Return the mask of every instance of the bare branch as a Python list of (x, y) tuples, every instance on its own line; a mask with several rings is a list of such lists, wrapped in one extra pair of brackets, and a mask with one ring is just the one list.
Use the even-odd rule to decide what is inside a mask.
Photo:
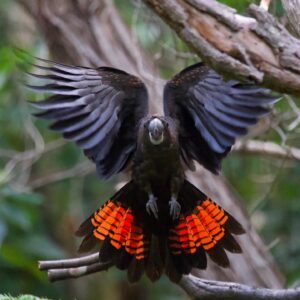
[(292, 93), (296, 95), (300, 95), (300, 41), (296, 39), (271, 15), (264, 9), (252, 4), (248, 10), (254, 18), (247, 18), (237, 14), (233, 9), (213, 0), (143, 0), (151, 8), (189, 45), (210, 65), (218, 71), (228, 77), (237, 77), (252, 78), (267, 87), (279, 92)]
[(48, 277), (51, 282), (73, 278), (76, 278), (109, 269), (114, 263), (109, 262), (103, 263), (99, 263), (99, 253), (95, 253), (93, 254), (82, 257), (69, 259), (46, 261), (39, 261), (39, 269), (48, 271)]
[(300, 161), (300, 149), (292, 147), (285, 146), (281, 146), (273, 142), (267, 142), (255, 140), (249, 140), (245, 141), (237, 141), (232, 150), (236, 152), (242, 152), (254, 154), (259, 154), (278, 157), (283, 158), (294, 159)]
[(8, 149), (1, 149), (0, 147), (0, 157), (2, 157), (13, 158), (19, 161), (25, 160), (32, 159), (37, 156), (41, 155), (54, 150), (61, 147), (67, 143), (67, 141), (61, 138), (53, 141), (46, 144), (45, 145), (42, 150), (40, 149), (31, 149), (21, 152)]
[(45, 176), (32, 181), (28, 184), (31, 188), (36, 189), (53, 182), (59, 181), (70, 178), (87, 175), (87, 174), (92, 172), (95, 168), (93, 164), (89, 161), (85, 161), (83, 162), (78, 164), (74, 167), (69, 169), (60, 171), (52, 174), (49, 174)]
[(95, 253), (93, 254), (78, 258), (66, 259), (57, 260), (43, 261), (39, 261), (38, 264), (40, 270), (58, 269), (69, 268), (80, 267), (85, 266), (96, 263), (99, 261), (99, 253)]
[(236, 300), (274, 300), (278, 299), (287, 300), (298, 300), (300, 296), (300, 288), (292, 289), (277, 289), (257, 288), (238, 283), (228, 282), (216, 281), (201, 279), (192, 275), (188, 275), (183, 277), (179, 283), (182, 288), (190, 295), (195, 299), (208, 300), (221, 300), (225, 299)]
[(96, 263), (98, 264), (93, 264), (91, 265), (74, 268), (60, 269), (52, 269), (48, 271), (48, 277), (51, 282), (67, 279), (80, 277), (105, 270), (106, 270), (112, 266), (112, 263)]

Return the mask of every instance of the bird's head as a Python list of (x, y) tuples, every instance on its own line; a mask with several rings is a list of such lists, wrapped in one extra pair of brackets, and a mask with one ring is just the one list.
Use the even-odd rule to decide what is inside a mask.
[(150, 142), (154, 145), (159, 145), (164, 141), (165, 135), (166, 130), (168, 126), (167, 122), (158, 117), (153, 117), (149, 122), (147, 126), (148, 129)]

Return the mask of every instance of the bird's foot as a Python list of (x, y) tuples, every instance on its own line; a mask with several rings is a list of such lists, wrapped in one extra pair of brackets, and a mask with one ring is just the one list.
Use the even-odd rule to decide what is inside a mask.
[(148, 202), (146, 204), (146, 208), (147, 212), (150, 216), (152, 213), (157, 220), (158, 218), (158, 212), (157, 199), (154, 195), (150, 195), (149, 198)]
[(169, 201), (170, 210), (170, 214), (173, 220), (176, 220), (179, 216), (181, 210), (181, 206), (177, 200), (176, 197), (171, 197), (171, 201)]

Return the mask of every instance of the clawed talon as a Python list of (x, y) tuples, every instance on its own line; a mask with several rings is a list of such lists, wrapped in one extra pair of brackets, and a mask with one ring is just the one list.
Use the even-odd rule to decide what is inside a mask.
[(170, 203), (169, 201), (170, 209), (170, 214), (173, 220), (177, 219), (179, 216), (181, 210), (181, 206), (176, 199), (172, 197)]
[(150, 195), (149, 198), (148, 202), (146, 204), (146, 208), (147, 212), (150, 216), (152, 213), (157, 220), (158, 218), (158, 213), (157, 198), (152, 195)]

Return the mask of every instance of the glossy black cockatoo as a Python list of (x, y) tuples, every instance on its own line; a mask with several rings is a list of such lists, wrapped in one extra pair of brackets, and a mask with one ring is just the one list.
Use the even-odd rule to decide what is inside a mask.
[(128, 279), (132, 282), (138, 281), (144, 272), (153, 281), (158, 280), (164, 271), (172, 280), (179, 280), (182, 274), (189, 274), (192, 268), (206, 269), (207, 263), (207, 255), (222, 268), (230, 265), (226, 252), (241, 253), (241, 248), (233, 236), (244, 233), (242, 226), (228, 213), (187, 180), (185, 176), (185, 170), (193, 168), (194, 160), (215, 174), (219, 171), (221, 161), (230, 150), (237, 137), (246, 134), (248, 126), (255, 124), (258, 118), (268, 112), (268, 106), (275, 100), (266, 89), (261, 88), (250, 82), (242, 83), (235, 80), (226, 81), (218, 74), (203, 63), (198, 63), (183, 70), (166, 83), (163, 96), (164, 116), (148, 116), (148, 101), (147, 90), (143, 82), (137, 77), (120, 70), (108, 67), (90, 68), (64, 65), (40, 59), (41, 64), (35, 66), (47, 73), (43, 75), (30, 74), (43, 80), (45, 84), (38, 86), (29, 85), (33, 90), (54, 94), (46, 99), (32, 104), (36, 107), (45, 111), (35, 115), (41, 118), (55, 121), (51, 129), (62, 133), (65, 138), (74, 141), (95, 164), (99, 176), (106, 179), (128, 168), (131, 174), (131, 180), (85, 221), (78, 229), (77, 235), (84, 237), (80, 247), (81, 252), (88, 251), (97, 246), (100, 250), (98, 259), (102, 262), (112, 262), (117, 268), (128, 271)]

